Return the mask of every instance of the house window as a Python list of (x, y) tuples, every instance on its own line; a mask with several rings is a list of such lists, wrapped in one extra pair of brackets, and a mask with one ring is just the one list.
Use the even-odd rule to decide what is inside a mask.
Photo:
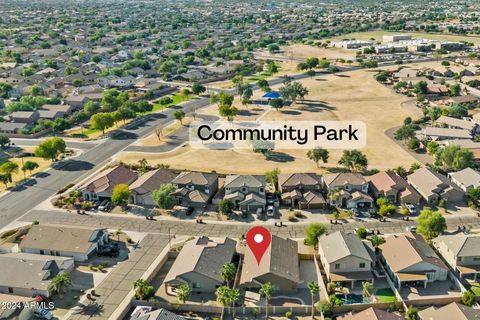
[(365, 263), (360, 263), (359, 266), (359, 268), (365, 268)]
[(198, 283), (193, 283), (192, 286), (194, 288), (200, 288), (200, 284)]
[(186, 188), (190, 190), (194, 190), (194, 186), (190, 184), (185, 186), (187, 187)]
[(264, 191), (265, 190), (261, 187), (259, 190), (260, 193), (263, 193)]
[(350, 190), (350, 186), (349, 185), (345, 185), (345, 190)]
[(335, 264), (335, 268), (336, 270), (340, 269), (340, 264)]
[(245, 192), (243, 193), (247, 192), (247, 188), (246, 187), (242, 187), (241, 191), (242, 189), (242, 192)]
[(8, 287), (8, 293), (12, 294), (13, 292), (13, 288), (12, 287)]

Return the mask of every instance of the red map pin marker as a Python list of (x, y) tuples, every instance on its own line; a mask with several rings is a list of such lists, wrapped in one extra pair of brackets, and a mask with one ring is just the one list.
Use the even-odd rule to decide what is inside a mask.
[(250, 249), (256, 258), (258, 265), (267, 249), (270, 245), (271, 241), (271, 234), (266, 228), (259, 226), (252, 228), (247, 232), (246, 237), (247, 244)]

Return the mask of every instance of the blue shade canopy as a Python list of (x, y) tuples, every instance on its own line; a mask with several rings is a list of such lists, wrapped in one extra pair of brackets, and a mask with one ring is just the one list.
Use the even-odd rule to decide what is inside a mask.
[(263, 96), (263, 98), (271, 98), (269, 99), (276, 98), (280, 98), (280, 94), (279, 93), (274, 91), (272, 91), (265, 93)]

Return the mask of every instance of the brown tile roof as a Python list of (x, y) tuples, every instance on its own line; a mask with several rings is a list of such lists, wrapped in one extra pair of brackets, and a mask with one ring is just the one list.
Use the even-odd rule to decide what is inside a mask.
[(214, 183), (218, 178), (218, 175), (213, 173), (196, 172), (192, 172), (186, 171), (188, 172), (183, 172), (178, 175), (172, 182), (172, 183), (177, 184), (183, 184), (204, 185), (210, 185)]
[(454, 302), (439, 308), (433, 306), (419, 312), (418, 314), (422, 320), (476, 320), (480, 319), (480, 311), (460, 304), (456, 302)]
[(137, 177), (137, 173), (124, 166), (120, 165), (103, 171), (85, 183), (81, 189), (85, 189), (91, 192), (99, 193), (100, 192), (112, 192), (114, 187), (119, 184), (128, 184)]
[(295, 173), (291, 174), (278, 174), (279, 187), (296, 187), (301, 185), (308, 186), (314, 186), (320, 184), (321, 180), (321, 177), (314, 173)]
[(404, 319), (404, 318), (400, 316), (380, 309), (374, 308), (373, 309), (372, 307), (365, 310), (355, 314), (351, 312), (350, 313), (340, 317), (337, 317), (338, 320), (400, 320)]
[(362, 174), (358, 173), (337, 173), (335, 174), (327, 174), (323, 175), (323, 178), (325, 182), (329, 188), (342, 186), (346, 184), (358, 185), (362, 185), (368, 182), (365, 179)]
[(149, 192), (156, 190), (163, 184), (171, 183), (177, 174), (171, 170), (162, 168), (156, 170), (150, 171), (142, 175), (134, 182), (130, 186), (130, 190), (143, 189)]
[(408, 184), (406, 180), (395, 173), (382, 171), (378, 173), (371, 176), (367, 176), (366, 178), (370, 183), (374, 191), (383, 192), (388, 192), (394, 189), (400, 192), (402, 197), (413, 194), (420, 197), (420, 195), (413, 187)]

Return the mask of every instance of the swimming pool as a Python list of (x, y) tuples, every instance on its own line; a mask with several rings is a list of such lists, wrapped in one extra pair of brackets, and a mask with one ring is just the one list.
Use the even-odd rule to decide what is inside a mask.
[(342, 302), (342, 304), (361, 304), (370, 302), (367, 300), (369, 299), (365, 299), (362, 295), (349, 293), (350, 294), (344, 295), (346, 294), (336, 294), (335, 296), (341, 300)]

